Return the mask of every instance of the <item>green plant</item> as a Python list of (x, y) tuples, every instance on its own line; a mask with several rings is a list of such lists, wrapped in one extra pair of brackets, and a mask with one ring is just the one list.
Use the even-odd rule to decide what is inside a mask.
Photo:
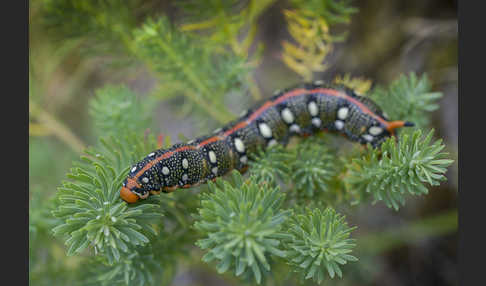
[[(256, 100), (260, 97), (250, 74), (262, 54), (250, 55), (249, 48), (254, 44), (258, 18), (274, 1), (249, 1), (248, 6), (235, 7), (223, 1), (184, 1), (179, 7), (184, 13), (181, 22), (171, 22), (167, 16), (151, 12), (152, 3), (142, 5), (140, 1), (97, 1), (79, 2), (53, 0), (42, 2), (45, 24), (59, 35), (78, 39), (87, 56), (113, 52), (109, 60), (124, 72), (133, 71), (134, 66), (144, 66), (157, 81), (156, 87), (144, 99), (126, 86), (110, 84), (96, 90), (96, 96), (89, 100), (89, 113), (93, 123), (90, 132), (101, 137), (76, 160), (51, 203), (36, 204), (43, 212), (32, 209), (29, 227), (32, 247), (39, 244), (39, 230), (51, 230), (58, 242), (64, 242), (67, 255), (77, 259), (70, 267), (76, 270), (59, 283), (76, 281), (80, 284), (107, 285), (168, 285), (175, 275), (177, 266), (184, 263), (201, 267), (201, 260), (220, 273), (228, 272), (251, 283), (279, 284), (297, 279), (285, 274), (292, 270), (305, 282), (346, 277), (346, 264), (357, 260), (353, 252), (359, 240), (341, 213), (342, 209), (353, 210), (354, 205), (380, 201), (397, 210), (406, 202), (407, 195), (422, 195), (444, 178), (448, 166), (452, 163), (440, 140), (432, 141), (432, 131), (424, 137), (418, 127), (400, 135), (397, 143), (391, 138), (378, 149), (354, 147), (340, 149), (342, 139), (329, 134), (293, 141), (286, 147), (277, 146), (254, 156), (247, 177), (233, 171), (231, 183), (224, 178), (197, 188), (156, 196), (135, 205), (128, 205), (119, 198), (119, 189), (131, 165), (156, 148), (170, 146), (170, 140), (158, 142), (150, 130), (155, 104), (161, 101), (174, 107), (175, 113), (189, 115), (200, 120), (201, 132), (210, 130), (217, 123), (225, 123), (236, 116), (225, 107), (229, 98), (240, 100), (248, 89)], [(285, 44), (282, 61), (304, 79), (311, 80), (315, 71), (321, 71), (332, 42), (345, 39), (345, 34), (335, 36), (329, 32), (335, 24), (349, 22), (356, 10), (347, 2), (330, 1), (291, 1), (292, 9), (286, 15), (296, 45)], [(440, 93), (432, 92), (428, 78), (410, 73), (391, 83), (388, 88), (378, 87), (367, 94), (394, 118), (406, 118), (417, 122), (421, 129), (429, 129), (430, 112), (436, 109)], [(365, 82), (339, 79), (368, 91), (369, 85)], [(210, 12), (198, 13), (202, 3), (212, 8)], [(31, 266), (42, 263), (33, 254)], [(309, 34), (311, 39), (298, 37)], [(311, 61), (300, 62), (297, 57)], [(43, 218), (50, 217), (49, 225)]]
[(301, 213), (291, 219), (288, 230), (291, 238), (287, 240), (285, 244), (288, 250), (288, 259), (291, 265), (306, 279), (311, 278), (318, 283), (321, 283), (324, 279), (326, 271), (332, 279), (336, 274), (342, 278), (342, 272), (338, 264), (344, 265), (349, 261), (357, 261), (357, 258), (349, 254), (355, 246), (354, 239), (349, 239), (350, 233), (354, 228), (348, 227), (344, 216), (337, 214), (333, 208), (327, 208), (322, 212), (318, 207)]
[(287, 236), (282, 230), (282, 225), (290, 214), (290, 210), (281, 210), (284, 196), (277, 187), (270, 187), (264, 182), (259, 184), (252, 182), (251, 177), (247, 182), (243, 182), (241, 176), (238, 171), (233, 171), (234, 185), (218, 180), (219, 187), (209, 182), (210, 194), (201, 194), (201, 206), (198, 219), (195, 223), (195, 228), (207, 236), (206, 238), (198, 240), (197, 245), (203, 249), (210, 249), (203, 258), (206, 263), (216, 259), (220, 261), (216, 268), (220, 274), (232, 268), (236, 276), (247, 276), (251, 274), (259, 284), (262, 279), (262, 273), (270, 271), (269, 254), (279, 257), (285, 257), (285, 250), (279, 249), (280, 239)]
[(432, 130), (423, 139), (420, 129), (411, 134), (403, 134), (399, 144), (394, 141), (389, 140), (382, 145), (381, 150), (381, 154), (371, 153), (366, 156), (359, 159), (354, 159), (349, 167), (350, 175), (347, 180), (353, 189), (362, 194), (366, 194), (371, 193), (375, 201), (383, 200), (388, 207), (392, 207), (399, 210), (399, 203), (404, 206), (405, 202), (404, 194), (418, 195), (427, 194), (428, 190), (425, 184), (432, 186), (439, 185), (440, 181), (446, 180), (444, 174), (453, 160), (448, 159), (448, 154), (442, 151), (445, 147), (440, 140), (431, 143), (433, 132)]

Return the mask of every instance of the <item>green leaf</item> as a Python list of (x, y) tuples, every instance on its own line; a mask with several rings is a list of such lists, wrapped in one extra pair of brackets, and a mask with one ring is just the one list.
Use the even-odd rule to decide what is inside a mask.
[[(350, 171), (349, 176), (345, 178), (346, 182), (358, 197), (363, 197), (363, 193), (371, 193), (375, 202), (382, 200), (387, 206), (398, 210), (400, 206), (405, 204), (405, 194), (419, 195), (429, 193), (426, 184), (432, 186), (437, 185), (446, 178), (443, 175), (453, 160), (445, 159), (450, 155), (445, 152), (440, 152), (444, 147), (439, 140), (432, 142), (433, 130), (429, 131), (424, 137), (419, 129), (412, 132), (414, 133), (406, 133), (400, 136), (398, 144), (393, 137), (384, 142), (379, 150), (372, 150), (367, 154), (359, 159), (354, 159), (348, 166)], [(378, 155), (381, 151), (381, 160)]]
[(442, 97), (442, 93), (438, 92), (431, 92), (431, 85), (426, 74), (418, 78), (415, 73), (411, 73), (407, 76), (402, 74), (398, 79), (391, 83), (389, 87), (385, 89), (384, 87), (378, 86), (370, 93), (370, 98), (379, 104), (386, 112), (389, 118), (393, 120), (406, 120), (414, 123), (419, 127), (428, 127), (430, 112), (437, 110), (438, 107), (437, 100)]
[(243, 181), (238, 171), (232, 171), (233, 184), (218, 178), (215, 183), (209, 183), (210, 193), (200, 194), (201, 206), (198, 219), (194, 224), (195, 229), (204, 234), (204, 238), (198, 240), (197, 245), (203, 249), (210, 249), (203, 258), (204, 262), (209, 262), (215, 258), (221, 261), (217, 267), (219, 273), (233, 267), (236, 277), (246, 272), (245, 276), (251, 273), (257, 283), (261, 283), (263, 273), (270, 271), (271, 267), (268, 261), (270, 255), (285, 256), (284, 252), (279, 247), (278, 241), (273, 238), (281, 233), (281, 229), (283, 224), (289, 216), (291, 212), (280, 209), (282, 200), (284, 196), (277, 187), (266, 184), (256, 183), (256, 178), (252, 177), (248, 181)]
[(96, 97), (90, 101), (90, 114), (93, 118), (97, 133), (104, 136), (124, 134), (128, 130), (145, 130), (150, 126), (151, 120), (151, 116), (154, 106), (152, 98), (145, 98), (143, 101), (137, 98), (135, 94), (131, 90), (124, 86), (107, 85), (100, 89), (96, 90)]
[(321, 283), (323, 279), (322, 272), (326, 271), (332, 279), (336, 274), (340, 277), (343, 275), (337, 263), (344, 264), (348, 261), (353, 261), (357, 260), (353, 256), (345, 254), (350, 252), (354, 246), (354, 239), (349, 239), (350, 232), (355, 228), (349, 227), (342, 216), (335, 212), (332, 208), (329, 207), (322, 211), (318, 208), (311, 209), (307, 208), (299, 211), (297, 215), (292, 217), (286, 224), (288, 231), (292, 236), (284, 240), (283, 245), (285, 247), (287, 254), (285, 258), (295, 271), (300, 273), (304, 279), (313, 279), (316, 283)]

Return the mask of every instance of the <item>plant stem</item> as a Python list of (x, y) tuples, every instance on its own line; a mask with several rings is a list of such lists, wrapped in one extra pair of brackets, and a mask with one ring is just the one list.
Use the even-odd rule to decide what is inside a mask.
[(29, 113), (38, 120), (43, 127), (47, 129), (76, 152), (80, 153), (86, 148), (84, 143), (68, 128), (53, 116), (48, 113), (35, 104), (34, 102), (30, 101), (29, 104)]
[(210, 100), (211, 92), (191, 69), (188, 68), (172, 49), (168, 46), (160, 39), (156, 42), (164, 49), (169, 58), (170, 58), (175, 62), (179, 64), (191, 83), (196, 87), (196, 89), (206, 96), (206, 98), (201, 98), (194, 94), (190, 92), (186, 92), (185, 95), (196, 103), (200, 105), (210, 115), (221, 123), (225, 123), (229, 121), (235, 117), (232, 114), (228, 112), (226, 108), (219, 102)]

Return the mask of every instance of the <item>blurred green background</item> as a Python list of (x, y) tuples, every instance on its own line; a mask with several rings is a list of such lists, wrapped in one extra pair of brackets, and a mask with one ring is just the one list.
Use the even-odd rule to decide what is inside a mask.
[[(349, 34), (345, 41), (337, 44), (333, 52), (326, 58), (327, 70), (316, 75), (316, 79), (331, 80), (337, 75), (349, 75), (371, 79), (374, 84), (387, 84), (402, 74), (411, 71), (428, 74), (434, 90), (442, 92), (444, 96), (440, 99), (440, 108), (432, 118), (437, 137), (442, 138), (455, 161), (447, 173), (448, 181), (432, 189), (427, 196), (409, 199), (404, 207), (397, 212), (381, 204), (360, 206), (357, 212), (348, 216), (349, 225), (359, 225), (357, 232), (360, 237), (357, 253), (361, 266), (352, 268), (339, 283), (349, 285), (458, 285), (457, 258), (457, 202), (458, 72), (457, 1), (441, 1), (365, 0), (352, 2), (360, 11), (352, 15), (351, 23), (345, 27)], [(31, 1), (29, 27), (30, 72), (29, 83), (30, 87), (29, 122), (30, 270), (30, 280), (33, 285), (62, 285), (76, 281), (76, 275), (70, 272), (77, 268), (77, 257), (66, 257), (63, 242), (53, 237), (50, 231), (55, 222), (48, 210), (57, 188), (84, 147), (95, 144), (98, 135), (93, 133), (87, 103), (95, 94), (95, 90), (109, 84), (124, 83), (142, 97), (146, 97), (152, 90), (156, 81), (143, 65), (136, 65), (129, 73), (106, 67), (109, 56), (87, 56), (80, 47), (81, 41), (54, 38), (42, 26), (42, 1)], [(264, 97), (269, 97), (274, 90), (284, 88), (302, 80), (281, 61), (281, 42), (290, 38), (282, 11), (287, 1), (276, 1), (259, 17), (256, 39), (265, 45), (262, 60), (254, 73), (254, 78)], [(164, 133), (176, 139), (180, 133), (189, 138), (201, 135), (194, 118), (175, 114), (169, 103), (157, 102), (155, 133)], [(213, 271), (187, 268), (181, 266), (173, 285), (231, 285), (230, 281), (224, 280)], [(171, 14), (172, 1), (147, 1), (147, 5), (156, 12)], [(232, 110), (243, 110), (233, 103)]]

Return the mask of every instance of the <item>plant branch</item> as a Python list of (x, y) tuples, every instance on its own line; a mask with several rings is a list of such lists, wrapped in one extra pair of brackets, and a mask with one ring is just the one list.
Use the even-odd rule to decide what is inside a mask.
[(53, 116), (48, 113), (33, 102), (29, 100), (29, 113), (42, 124), (42, 126), (48, 130), (68, 146), (77, 153), (81, 153), (87, 146), (68, 128)]

